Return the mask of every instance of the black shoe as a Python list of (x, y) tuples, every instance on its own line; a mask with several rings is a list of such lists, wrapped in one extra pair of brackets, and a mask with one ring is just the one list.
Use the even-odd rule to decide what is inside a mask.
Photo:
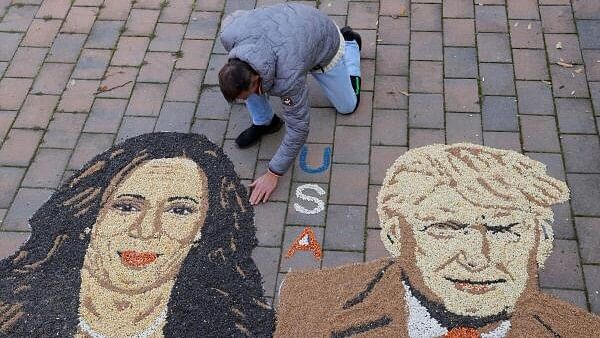
[(358, 108), (360, 102), (361, 82), (361, 77), (355, 76), (350, 76), (351, 83), (357, 98), (357, 101), (356, 106), (353, 112)]
[(352, 30), (353, 29), (349, 26), (344, 26), (340, 31), (345, 41), (356, 41), (359, 47), (359, 50), (361, 50), (362, 42), (361, 35)]
[(247, 129), (242, 132), (236, 139), (236, 144), (241, 148), (247, 148), (253, 145), (259, 141), (263, 135), (271, 134), (276, 132), (282, 127), (283, 123), (282, 119), (275, 114), (270, 124), (266, 125), (253, 125)]

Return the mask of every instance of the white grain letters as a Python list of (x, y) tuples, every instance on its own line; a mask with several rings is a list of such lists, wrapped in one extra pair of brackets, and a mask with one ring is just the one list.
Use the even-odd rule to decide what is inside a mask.
[(311, 209), (307, 209), (302, 206), (298, 203), (294, 203), (294, 207), (297, 212), (310, 215), (319, 213), (325, 209), (325, 203), (320, 199), (316, 197), (303, 194), (306, 189), (313, 190), (321, 196), (326, 193), (324, 189), (319, 186), (315, 184), (303, 184), (305, 185), (298, 186), (296, 190), (296, 196), (298, 199), (311, 202), (316, 203), (315, 207)]

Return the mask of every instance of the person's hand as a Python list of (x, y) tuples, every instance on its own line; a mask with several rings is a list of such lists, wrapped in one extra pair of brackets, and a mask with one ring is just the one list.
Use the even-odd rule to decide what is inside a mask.
[(276, 188), (278, 183), (279, 176), (278, 176), (269, 171), (257, 179), (248, 186), (253, 190), (250, 197), (250, 205), (256, 205), (262, 202), (262, 203), (267, 202), (273, 192)]

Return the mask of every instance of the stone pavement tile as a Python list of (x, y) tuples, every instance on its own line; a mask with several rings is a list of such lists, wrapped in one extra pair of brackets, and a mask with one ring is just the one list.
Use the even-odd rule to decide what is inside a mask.
[(513, 51), (515, 74), (516, 79), (523, 80), (548, 80), (549, 78), (548, 69), (546, 61), (546, 53), (542, 50), (514, 49)]
[(561, 138), (562, 148), (565, 159), (567, 172), (590, 173), (600, 173), (600, 143), (597, 135), (562, 135)]
[[(545, 34), (549, 62), (553, 64), (560, 61), (561, 62), (573, 64), (583, 64), (583, 60), (579, 46), (579, 40), (577, 34)], [(562, 48), (556, 48), (557, 45)]]
[[(327, 183), (304, 183), (292, 182), (291, 188), (290, 199), (287, 210), (286, 220), (285, 224), (298, 225), (325, 225), (325, 220), (326, 212), (322, 209), (326, 206), (329, 187)], [(307, 210), (312, 213), (306, 213)]]
[(523, 150), (528, 151), (555, 152), (561, 152), (557, 134), (555, 118), (551, 116), (536, 116), (526, 115), (520, 117), (520, 121), (523, 140)]
[(17, 251), (21, 245), (27, 241), (30, 236), (30, 232), (2, 232), (0, 235), (0, 260), (8, 257)]
[(181, 0), (177, 1), (169, 2), (167, 6), (163, 8), (160, 14), (159, 22), (180, 23), (187, 23), (193, 6), (194, 0)]
[(47, 48), (19, 47), (15, 55), (6, 72), (5, 76), (10, 77), (18, 77), (22, 78), (27, 77), (32, 78), (36, 75), (43, 62), (48, 50)]
[(554, 115), (554, 106), (552, 98), (551, 86), (548, 85), (540, 81), (516, 81), (516, 86), (518, 98), (518, 105), (520, 114), (543, 115)]
[(391, 17), (383, 16), (379, 18), (378, 37), (381, 41), (378, 43), (385, 44), (397, 44), (408, 45), (410, 38), (410, 34), (409, 19), (405, 17)]
[(323, 259), (323, 268), (330, 268), (335, 267), (357, 263), (363, 263), (363, 252), (336, 251), (328, 250), (324, 250)]
[(407, 151), (407, 147), (385, 146), (373, 146), (371, 150), (370, 159), (370, 171), (369, 184), (382, 184), (387, 170), (395, 161), (398, 157), (402, 155)]
[(583, 270), (584, 268), (585, 281), (586, 281), (588, 297), (590, 305), (590, 308), (593, 313), (600, 314), (600, 266), (588, 265), (584, 265)]
[(334, 148), (333, 159), (335, 163), (353, 163), (368, 164), (369, 160), (370, 136), (370, 127), (364, 127), (338, 126), (336, 129), (334, 144)]
[(9, 131), (12, 124), (18, 112), (14, 111), (0, 111), (0, 143), (2, 143), (3, 142), (5, 137)]
[(445, 99), (445, 107), (447, 111), (462, 112), (480, 112), (478, 86), (476, 79), (444, 79)]
[(99, 99), (101, 98), (95, 100), (85, 124), (83, 131), (85, 132), (104, 133), (116, 133), (121, 122), (125, 110), (127, 106), (128, 100), (122, 99)]
[(545, 33), (576, 33), (576, 30), (572, 14), (571, 6), (540, 6), (540, 12), (542, 21), (542, 25)]
[(553, 93), (555, 97), (588, 97), (590, 96), (584, 70), (578, 73), (574, 72), (572, 69), (563, 67), (558, 65), (551, 65), (550, 67), (553, 85)]
[[(336, 15), (347, 15), (348, 9), (348, 4), (349, 0), (328, 0), (320, 3), (319, 10), (325, 13), (329, 16)], [(285, 0), (258, 0), (256, 7), (263, 7), (272, 5), (278, 3), (285, 2)], [(381, 8), (380, 12), (383, 11), (383, 4)]]
[(600, 19), (600, 3), (594, 0), (574, 0), (572, 6), (573, 4), (574, 15), (576, 19)]
[(3, 76), (8, 66), (8, 62), (0, 62), (0, 79)]
[(104, 0), (75, 0), (74, 3), (75, 6), (101, 6)]
[(275, 291), (279, 260), (281, 248), (261, 247), (256, 247), (252, 252), (252, 258), (260, 272), (262, 277), (262, 283), (265, 295), (266, 296), (270, 296), (274, 295)]
[(191, 20), (188, 22), (187, 29), (185, 36), (186, 39), (214, 39), (216, 36), (221, 14), (220, 12), (193, 12), (191, 15)]
[(156, 122), (156, 125), (153, 130), (157, 132), (162, 131), (169, 131), (186, 133), (190, 131), (195, 109), (195, 103), (181, 102), (164, 102), (161, 112)]
[(60, 113), (55, 113), (45, 133), (41, 147), (72, 149), (75, 147), (83, 126), (86, 118), (86, 114)]
[(583, 50), (583, 56), (586, 68), (587, 77), (588, 81), (600, 81), (600, 61), (600, 50)]
[(43, 131), (38, 130), (18, 129), (11, 129), (8, 134), (4, 143), (0, 149), (0, 165), (19, 166), (28, 166), (30, 161), (34, 154), (41, 138), (42, 138)]
[(234, 165), (235, 170), (238, 175), (242, 178), (247, 179), (252, 179), (254, 176), (254, 172), (257, 156), (258, 150), (258, 146), (256, 145), (246, 149), (239, 149), (233, 140), (225, 140), (223, 147), (224, 151), (229, 157)]
[(332, 170), (331, 187), (329, 203), (334, 204), (351, 204), (366, 205), (367, 199), (369, 169), (368, 165), (348, 164), (333, 164)]
[(373, 92), (362, 90), (360, 94), (361, 99), (359, 105), (354, 113), (350, 114), (337, 114), (336, 125), (368, 126), (371, 126), (372, 122), (373, 102)]
[(34, 94), (45, 94), (60, 95), (66, 87), (69, 78), (74, 66), (73, 64), (55, 63), (44, 63), (33, 84), (31, 92)]
[(121, 30), (124, 26), (124, 21), (95, 21), (91, 31), (85, 45), (86, 48), (98, 48), (113, 49), (116, 45), (118, 41), (120, 34)]
[(73, 33), (88, 34), (92, 27), (98, 13), (98, 9), (94, 7), (71, 7), (71, 8), (61, 29), (61, 32), (68, 33)]
[(475, 6), (476, 28), (478, 32), (508, 32), (507, 24), (506, 9), (504, 6)]
[(55, 37), (58, 32), (62, 22), (61, 20), (50, 20), (34, 19), (27, 32), (23, 40), (22, 44), (23, 46), (42, 47), (51, 47), (53, 41)]
[(163, 51), (176, 52), (180, 50), (181, 43), (186, 29), (186, 25), (180, 24), (160, 23), (156, 25), (155, 36), (156, 37), (152, 38), (149, 46), (149, 51)]
[(444, 130), (432, 129), (414, 129), (410, 128), (409, 131), (409, 149), (412, 149), (431, 144), (445, 144), (445, 135)]
[(511, 48), (508, 34), (504, 33), (477, 33), (477, 42), (480, 62), (511, 62)]
[(411, 32), (411, 39), (410, 60), (419, 60), (442, 61), (443, 59), (442, 34), (439, 32)]
[[(381, 188), (381, 185), (369, 185), (368, 198), (367, 221), (367, 228), (380, 228), (380, 224), (379, 219), (377, 212), (377, 196)], [(368, 248), (368, 242), (367, 245)]]
[(102, 134), (82, 133), (69, 162), (68, 169), (75, 170), (81, 169), (89, 160), (111, 147), (113, 143), (114, 134)]
[[(307, 77), (308, 96), (308, 100), (311, 108), (316, 107), (333, 107), (332, 103), (330, 102), (325, 93), (320, 85), (313, 76)], [(280, 100), (277, 97), (276, 100)]]
[[(290, 169), (280, 178), (277, 187), (270, 197), (268, 201), (278, 201), (287, 202), (289, 199), (291, 182), (292, 180), (292, 170)], [(269, 160), (259, 160), (256, 167), (255, 174), (255, 179), (263, 175), (267, 172), (268, 168)], [(282, 221), (279, 225), (284, 224)], [(286, 210), (286, 208), (283, 209)]]
[[(592, 100), (592, 104), (594, 108), (596, 116), (600, 116), (600, 82), (589, 82), (589, 85), (591, 93)], [(598, 123), (598, 118), (597, 121)]]
[(159, 9), (162, 7), (161, 2), (162, 4), (162, 0), (138, 0), (133, 4), (133, 8), (157, 9)]
[(373, 107), (376, 109), (408, 109), (408, 100), (406, 94), (408, 91), (408, 82), (406, 77), (396, 76), (385, 76), (376, 76), (374, 89), (374, 103)]
[(205, 11), (213, 11), (217, 12), (219, 11), (223, 11), (226, 0), (204, 0), (206, 1), (198, 2), (194, 5), (196, 10)]
[(513, 48), (523, 48), (544, 49), (544, 44), (541, 23), (540, 21), (522, 20), (509, 20), (511, 44)]
[(544, 269), (539, 272), (540, 286), (550, 288), (559, 288), (584, 289), (583, 275), (578, 253), (577, 242), (573, 240), (555, 240), (552, 253), (546, 261), (544, 265)]
[(475, 28), (473, 19), (443, 19), (444, 31), (444, 46), (469, 47), (475, 47)]
[(528, 152), (526, 155), (535, 160), (541, 162), (546, 165), (546, 170), (549, 175), (560, 180), (565, 181), (566, 179), (563, 160), (561, 154), (543, 153)]
[(98, 97), (107, 98), (129, 98), (130, 96), (139, 71), (139, 67), (126, 67), (110, 66), (107, 71), (100, 86), (99, 90), (103, 90), (97, 94)]
[(181, 69), (207, 69), (211, 50), (213, 44), (213, 40), (184, 40), (181, 49), (182, 54), (183, 52), (183, 57), (178, 59), (176, 64), (176, 68)]
[(118, 42), (117, 49), (114, 54), (110, 65), (121, 66), (138, 66), (142, 63), (149, 41), (149, 37), (121, 37)]
[(376, 30), (355, 29), (355, 33), (356, 32), (361, 35), (362, 41), (361, 59), (375, 59), (376, 55), (376, 48), (377, 44), (379, 44), (378, 40), (383, 39), (381, 34), (382, 30), (380, 28), (379, 38)]
[(444, 76), (447, 78), (477, 78), (478, 76), (477, 52), (475, 48), (466, 48), (446, 47), (444, 50)]
[(410, 61), (410, 92), (412, 93), (416, 92), (429, 93), (443, 93), (443, 66), (441, 62), (427, 61)]
[(98, 89), (100, 84), (100, 80), (73, 80), (67, 85), (66, 89), (61, 98), (57, 111), (64, 112), (82, 112), (87, 113), (90, 109), (94, 99), (95, 94)]
[(575, 239), (575, 230), (573, 224), (573, 219), (571, 211), (571, 205), (569, 202), (565, 202), (565, 203), (553, 206), (552, 208), (554, 215), (555, 220), (553, 226), (555, 234), (555, 238), (562, 239)]
[(481, 84), (482, 94), (485, 95), (515, 95), (516, 93), (514, 83), (514, 76), (512, 64), (488, 63), (480, 63)]
[(132, 5), (130, 1), (114, 0), (105, 0), (103, 5), (98, 16), (98, 20), (127, 20)]
[(324, 241), (324, 249), (343, 250), (364, 250), (364, 235), (365, 229), (366, 207), (362, 206), (332, 205), (328, 207)]
[(152, 84), (138, 83), (135, 87), (125, 115), (150, 116), (158, 116), (161, 108), (166, 89), (166, 84)]
[(25, 173), (26, 168), (4, 167), (0, 167), (0, 208), (5, 209), (9, 208), (14, 197), (19, 187), (21, 180)]
[(337, 114), (333, 108), (312, 108), (310, 115), (310, 127), (307, 142), (323, 143), (333, 144), (336, 114)]
[(567, 174), (567, 180), (571, 193), (571, 202), (573, 209), (575, 215), (588, 216), (600, 216), (600, 206), (597, 202), (600, 198), (600, 174)]
[(222, 146), (227, 125), (227, 121), (216, 120), (200, 119), (195, 119), (190, 132), (204, 135), (212, 142), (218, 145), (218, 146)]
[[(298, 271), (318, 269), (320, 268), (320, 261), (316, 259), (311, 251), (298, 251), (290, 258), (286, 257), (287, 252), (293, 241), (301, 234), (304, 229), (304, 225), (299, 226), (286, 226), (284, 230), (284, 237), (280, 262), (280, 271), (284, 272), (293, 271)], [(324, 228), (320, 227), (312, 227), (314, 233), (317, 241), (321, 246), (323, 242)]]
[(444, 104), (443, 96), (440, 94), (412, 94), (409, 103), (409, 113), (408, 117), (409, 127), (424, 128), (444, 128)]
[[(380, 0), (380, 15), (395, 16), (403, 16), (407, 15), (409, 3), (409, 0)], [(345, 1), (347, 2), (347, 0), (342, 0), (342, 2)]]
[(21, 32), (26, 32), (30, 24), (33, 20), (35, 14), (40, 6), (11, 6), (1, 22), (0, 23), (0, 31)]
[(404, 110), (373, 110), (372, 137), (372, 145), (394, 145), (407, 146), (407, 137), (408, 131), (407, 127), (408, 121), (407, 112)]
[(76, 79), (98, 79), (102, 78), (109, 64), (112, 52), (110, 50), (94, 49), (84, 49), (71, 76)]
[(596, 129), (594, 125), (594, 117), (590, 99), (580, 99), (560, 98), (556, 100), (556, 108), (559, 126), (559, 131), (562, 133), (594, 134), (596, 134)]
[(30, 231), (30, 227), (28, 221), (33, 215), (52, 194), (54, 190), (46, 189), (20, 188), (12, 205), (8, 211), (2, 223), (2, 229), (6, 230)]
[(367, 232), (367, 237), (365, 255), (365, 261), (368, 262), (376, 259), (385, 257), (389, 257), (390, 255), (383, 243), (380, 236), (380, 230), (376, 229), (368, 229)]
[(530, 19), (539, 20), (538, 5), (537, 0), (507, 0), (507, 4), (508, 16), (509, 19)]
[(142, 82), (167, 83), (169, 82), (174, 64), (174, 57), (168, 52), (147, 52), (143, 64), (140, 70), (136, 82)]
[[(296, 158), (294, 169), (293, 176), (294, 182), (305, 182), (328, 183), (331, 170), (331, 154), (332, 146), (329, 144), (306, 143), (304, 147), (306, 147), (306, 156), (304, 157), (301, 155)], [(305, 170), (310, 169), (317, 171), (316, 172)]]
[(578, 290), (558, 289), (546, 288), (541, 289), (543, 292), (554, 296), (562, 300), (570, 303), (575, 305), (583, 310), (588, 311), (587, 302), (585, 292), (586, 291)]
[(0, 110), (18, 110), (21, 106), (25, 99), (30, 88), (32, 84), (32, 79), (27, 79), (11, 78), (5, 77), (0, 80)]
[(149, 133), (153, 131), (157, 121), (157, 117), (133, 116), (125, 116), (123, 119), (118, 132), (116, 136), (115, 143), (119, 143), (125, 140), (142, 134)]
[(473, 2), (470, 0), (446, 0), (442, 2), (443, 4), (443, 16), (453, 18), (474, 18), (474, 13)]
[(58, 101), (59, 97), (50, 95), (28, 95), (28, 96), (12, 128), (21, 128), (44, 129), (47, 127)]
[(154, 30), (160, 12), (159, 10), (145, 9), (132, 9), (129, 15), (129, 17), (126, 23), (124, 35), (139, 36), (149, 36)]
[(484, 145), (486, 146), (504, 149), (513, 150), (519, 152), (521, 152), (520, 136), (518, 132), (491, 132), (483, 131)]
[(230, 105), (224, 98), (219, 88), (220, 87), (204, 87), (200, 96), (198, 107), (196, 113), (197, 118), (223, 119), (225, 120), (229, 118), (230, 109), (231, 109)]
[(229, 118), (228, 127), (226, 135), (226, 138), (231, 139), (235, 139), (242, 132), (248, 128), (252, 125), (251, 118), (244, 105), (234, 104), (231, 108), (231, 112)]
[(408, 56), (409, 50), (408, 46), (392, 45), (378, 45), (377, 50), (376, 71), (378, 75), (408, 75)]
[(361, 29), (377, 29), (377, 25), (379, 8), (379, 4), (374, 2), (350, 2), (348, 9), (348, 25), (354, 28)]
[(600, 247), (597, 245), (600, 241), (600, 218), (575, 217), (575, 221), (579, 242), (579, 248), (583, 264), (596, 264), (600, 263)]
[(519, 124), (517, 118), (517, 101), (514, 97), (506, 96), (484, 96), (483, 99), (482, 111), (483, 123), (483, 130), (490, 131), (519, 131)]
[(26, 187), (53, 188), (57, 188), (61, 181), (64, 170), (71, 154), (71, 150), (42, 148), (38, 152), (33, 161), (28, 169), (21, 186)]
[(446, 116), (446, 140), (448, 144), (463, 142), (468, 142), (476, 144), (483, 144), (483, 140), (481, 118), (480, 114), (449, 113), (448, 113)]
[(56, 19), (64, 19), (66, 16), (71, 6), (72, 1), (68, 0), (46, 0), (42, 2), (42, 3), (39, 9), (36, 14), (36, 18), (41, 18), (50, 17)]
[(45, 62), (54, 62), (75, 63), (85, 42), (87, 35), (83, 34), (58, 34), (46, 58)]
[[(285, 133), (285, 128), (281, 128), (278, 132), (266, 136), (261, 140), (259, 148), (258, 158), (262, 160), (269, 160), (273, 158), (283, 140)], [(236, 134), (226, 135), (226, 138), (236, 138), (241, 132)], [(230, 119), (229, 125), (231, 126), (232, 120)], [(245, 118), (248, 119), (248, 117)]]
[(410, 15), (411, 17), (411, 31), (442, 31), (442, 9), (441, 4), (413, 4), (410, 9), (411, 11)]
[(362, 91), (371, 91), (374, 89), (375, 67), (375, 60), (370, 60), (365, 59), (361, 61), (361, 81)]
[(219, 85), (218, 77), (218, 73), (220, 69), (224, 66), (228, 59), (227, 55), (212, 54), (210, 57), (208, 66), (204, 80), (202, 85)]
[(0, 32), (0, 45), (4, 46), (0, 51), (0, 61), (10, 61), (15, 53), (22, 38), (24, 34), (20, 33)]

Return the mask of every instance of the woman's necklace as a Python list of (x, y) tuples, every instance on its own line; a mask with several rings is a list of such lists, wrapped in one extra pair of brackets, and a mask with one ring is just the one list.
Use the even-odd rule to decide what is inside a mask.
[[(152, 322), (150, 326), (143, 331), (137, 334), (131, 336), (127, 336), (123, 338), (149, 338), (160, 326), (166, 319), (167, 309), (165, 308), (156, 319)], [(93, 330), (87, 322), (79, 315), (79, 322), (78, 327), (84, 332), (93, 338), (108, 338), (110, 337)]]

